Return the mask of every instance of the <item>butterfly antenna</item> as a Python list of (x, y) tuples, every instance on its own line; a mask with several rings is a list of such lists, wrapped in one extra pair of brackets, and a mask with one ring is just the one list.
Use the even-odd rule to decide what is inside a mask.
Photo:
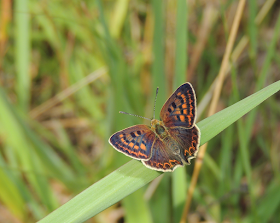
[(119, 111), (119, 113), (130, 115), (134, 116), (145, 119), (151, 121), (151, 119), (137, 115), (128, 113), (127, 112)]
[(154, 104), (153, 118), (154, 120), (155, 118), (155, 110), (157, 97), (158, 93), (159, 87), (157, 87), (156, 92), (156, 94)]

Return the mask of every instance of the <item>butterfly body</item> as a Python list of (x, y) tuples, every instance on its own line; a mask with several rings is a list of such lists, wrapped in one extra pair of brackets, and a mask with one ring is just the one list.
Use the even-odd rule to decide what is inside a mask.
[(166, 172), (172, 171), (177, 167), (186, 164), (190, 164), (190, 159), (195, 158), (198, 151), (200, 139), (200, 133), (199, 128), (195, 125), (196, 111), (196, 100), (195, 93), (190, 83), (185, 83), (178, 88), (165, 103), (160, 113), (161, 120), (153, 119), (151, 121), (151, 126), (143, 125), (136, 125), (120, 131), (112, 135), (109, 140), (110, 144), (117, 150), (132, 158), (141, 160), (144, 165), (151, 169)]
[(168, 136), (168, 132), (165, 127), (162, 121), (161, 121), (154, 119), (152, 120), (151, 121), (151, 130), (161, 139), (163, 139)]

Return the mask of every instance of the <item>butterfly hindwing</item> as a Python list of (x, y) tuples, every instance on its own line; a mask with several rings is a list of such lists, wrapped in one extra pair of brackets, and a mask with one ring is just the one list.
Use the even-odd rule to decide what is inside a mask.
[(117, 150), (132, 158), (140, 160), (148, 160), (151, 156), (151, 152), (152, 146), (155, 140), (155, 133), (151, 130), (149, 126), (145, 125), (137, 125), (130, 127), (120, 131), (112, 135), (109, 140), (110, 144)]
[(151, 158), (147, 161), (142, 161), (143, 164), (149, 168), (155, 170), (159, 171), (168, 172), (172, 171), (178, 166), (183, 166), (183, 163), (180, 157), (180, 153), (179, 149), (176, 145), (176, 141), (171, 141), (167, 138), (163, 141), (158, 138), (156, 138), (155, 142), (152, 149), (152, 154)]
[(191, 159), (195, 158), (199, 148), (200, 138), (200, 132), (199, 128), (195, 125), (194, 124), (193, 128), (189, 129), (181, 127), (174, 127), (169, 129), (169, 133), (173, 140), (177, 142), (177, 143), (180, 148), (180, 154), (182, 158), (186, 163), (190, 164), (190, 159)]
[(160, 115), (160, 117), (164, 123), (166, 127), (180, 126), (188, 128), (190, 128), (194, 126), (196, 115), (196, 98), (194, 90), (191, 84), (190, 83), (186, 83), (182, 85), (170, 96), (170, 97), (165, 103), (161, 110)]

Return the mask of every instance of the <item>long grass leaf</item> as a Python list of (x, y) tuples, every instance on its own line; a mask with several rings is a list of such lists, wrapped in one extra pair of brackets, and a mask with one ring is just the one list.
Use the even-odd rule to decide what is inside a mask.
[[(188, 28), (187, 24), (188, 18), (188, 10), (187, 1), (183, 0), (177, 0), (176, 24), (176, 32), (175, 37), (176, 41), (175, 56), (175, 73), (173, 83), (173, 90), (174, 90), (183, 83), (186, 82), (187, 53), (187, 49), (188, 37), (187, 39)], [(184, 203), (187, 193), (187, 184), (186, 173), (184, 168), (180, 168), (176, 170), (172, 176), (172, 195), (173, 217), (173, 222), (179, 222), (181, 214), (183, 210)]]
[(15, 37), (16, 43), (16, 59), (17, 81), (17, 89), (18, 101), (20, 106), (24, 111), (28, 111), (30, 96), (30, 85), (31, 79), (29, 68), (30, 53), (29, 24), (30, 16), (27, 12), (28, 12), (28, 0), (16, 0), (15, 3), (16, 10), (19, 12), (25, 12), (23, 13), (16, 13), (16, 33)]

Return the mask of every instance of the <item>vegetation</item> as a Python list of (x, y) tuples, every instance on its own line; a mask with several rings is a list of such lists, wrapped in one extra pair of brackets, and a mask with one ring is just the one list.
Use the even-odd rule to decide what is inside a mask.
[[(280, 139), (280, 103), (279, 99), (280, 81), (279, 65), (280, 61), (280, 5), (276, 0), (238, 1), (167, 0), (163, 1), (126, 0), (108, 1), (56, 1), (14, 0), (3, 0), (1, 4), (0, 41), (0, 222), (83, 222), (174, 222), (278, 222), (280, 210)], [(161, 107), (173, 90), (186, 81), (192, 82), (196, 92), (198, 105), (198, 125), (201, 130), (201, 146), (198, 159), (192, 160), (192, 165), (177, 169), (172, 173), (161, 173), (148, 169), (139, 162), (115, 151), (107, 142), (112, 133), (135, 124), (150, 123), (136, 117), (118, 114), (123, 111), (147, 117), (152, 117), (155, 89), (160, 86), (155, 115), (158, 119)]]

